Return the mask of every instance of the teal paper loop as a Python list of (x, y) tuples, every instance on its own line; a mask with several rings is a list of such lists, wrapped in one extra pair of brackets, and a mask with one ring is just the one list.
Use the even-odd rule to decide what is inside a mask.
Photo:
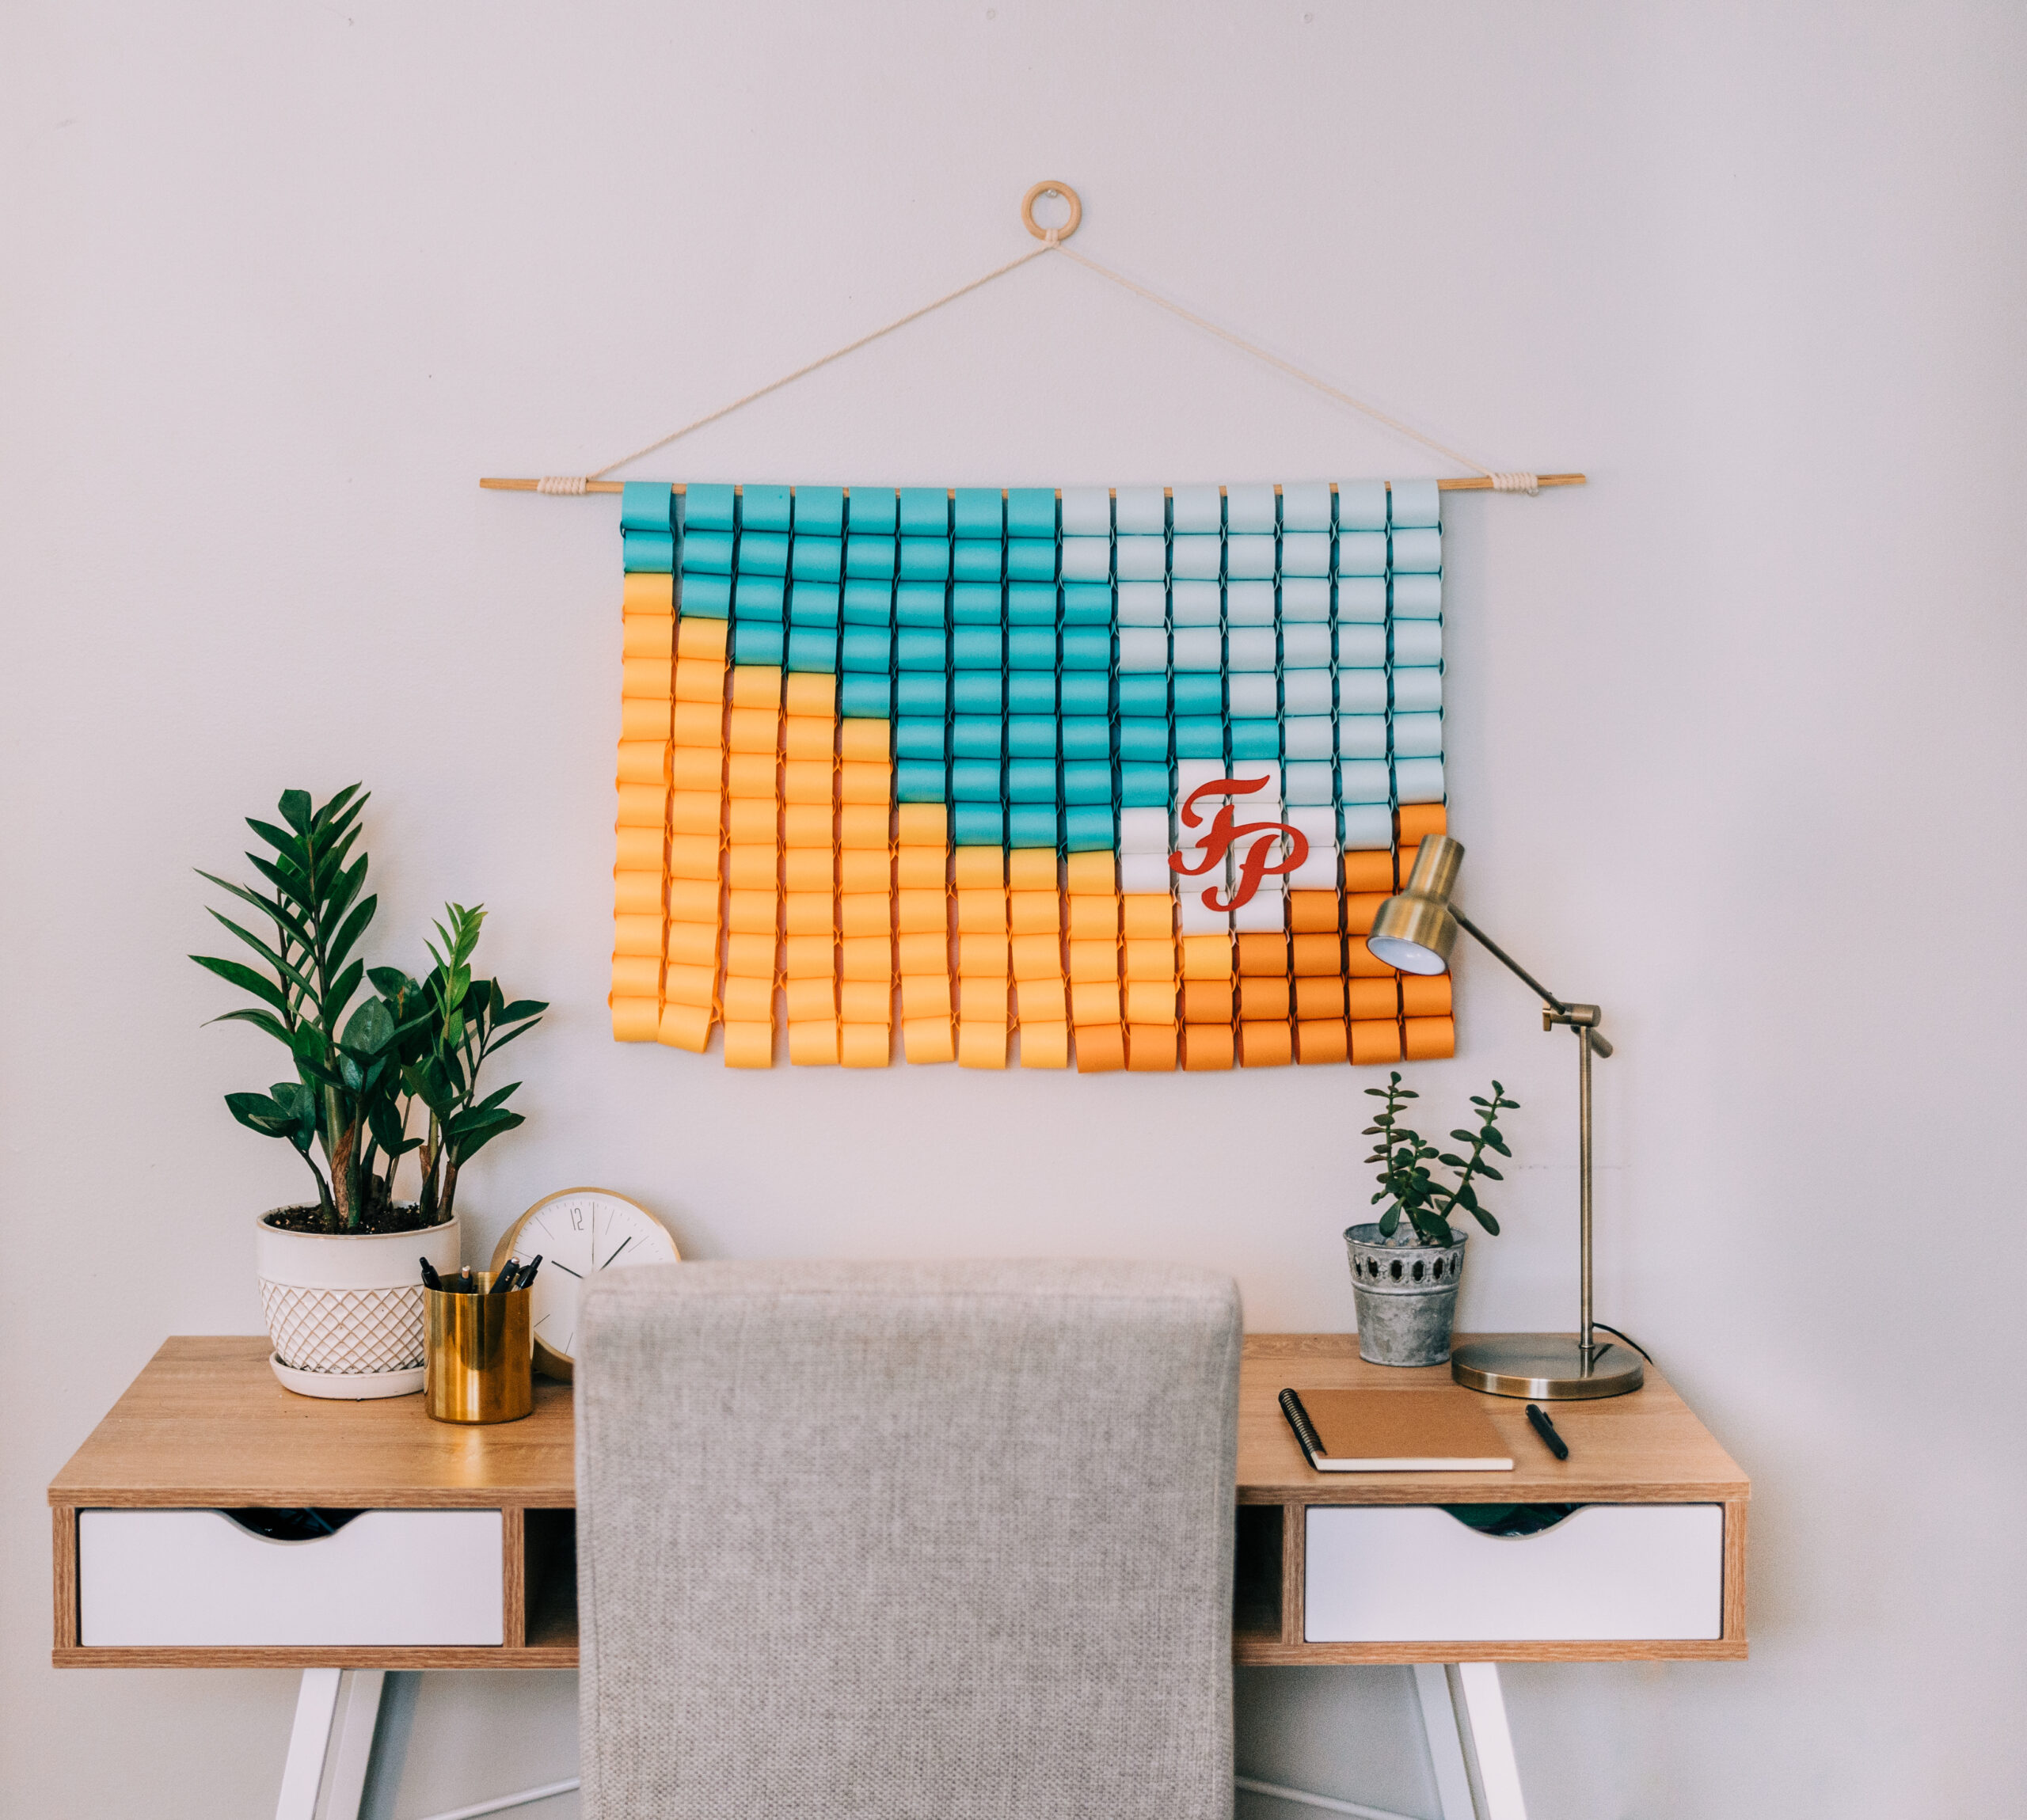
[(954, 545), (954, 577), (960, 582), (996, 583), (1002, 578), (1005, 546), (999, 540), (977, 541), (960, 539)]
[(846, 549), (846, 572), (850, 576), (869, 579), (888, 579), (894, 576), (896, 564), (896, 545), (891, 538), (854, 535), (847, 538)]
[(1174, 724), (1176, 752), (1178, 758), (1207, 758), (1222, 761), (1225, 756), (1225, 724), (1221, 716), (1178, 716)]
[(999, 539), (1004, 534), (1005, 526), (1002, 497), (997, 488), (960, 488), (955, 490), (953, 515), (955, 535), (960, 538)]
[[(1111, 710), (1111, 677), (1104, 671), (1082, 671), (1064, 674), (1059, 679), (1060, 712), (1066, 716), (1109, 716)], [(1161, 682), (1163, 678), (1147, 679)], [(1162, 711), (1166, 712), (1165, 693)]]
[(946, 595), (944, 587), (937, 582), (903, 581), (897, 585), (895, 598), (895, 616), (897, 625), (940, 629), (947, 623)]
[(683, 566), (685, 572), (709, 572), (730, 575), (732, 568), (733, 538), (730, 531), (692, 529), (686, 531), (683, 542)]
[(664, 531), (628, 530), (622, 532), (622, 563), (626, 572), (669, 573), (674, 570), (675, 541), (672, 533)]
[(846, 581), (842, 591), (843, 621), (847, 624), (886, 625), (892, 621), (893, 595), (891, 584), (883, 580), (873, 580), (860, 578)]
[(1079, 627), (1065, 627), (1061, 634), (1062, 667), (1066, 671), (1109, 671), (1112, 659), (1112, 643), (1110, 630)]
[(1046, 805), (1036, 804), (1016, 804), (1008, 810), (1006, 844), (1011, 849), (1023, 849), (1057, 847), (1059, 841), (1059, 824), (1055, 807), (1052, 803)]
[(679, 609), (683, 616), (724, 620), (730, 617), (732, 583), (728, 574), (684, 574), (680, 584)]
[(1225, 707), (1223, 678), (1216, 674), (1177, 674), (1173, 679), (1174, 712), (1177, 716), (1223, 716)]
[(952, 665), (959, 671), (989, 669), (997, 671), (1002, 667), (1003, 659), (1002, 635), (996, 626), (990, 628), (960, 625), (953, 628), (951, 637)]
[(896, 799), (901, 803), (939, 803), (946, 800), (947, 788), (945, 767), (941, 760), (926, 761), (903, 758), (897, 761), (895, 769)]
[(666, 481), (629, 481), (623, 484), (621, 501), (620, 521), (622, 531), (650, 531), (668, 533), (671, 528), (674, 494)]
[(1166, 766), (1170, 754), (1171, 737), (1170, 724), (1166, 717), (1122, 716), (1117, 724), (1119, 754), (1122, 761)]
[(877, 672), (884, 677), (891, 667), (892, 633), (887, 628), (847, 625), (843, 629), (841, 644), (842, 668), (848, 672)]
[(953, 760), (950, 766), (951, 791), (953, 799), (960, 803), (990, 803), (997, 807), (1002, 800), (1001, 764), (996, 760), (984, 760), (960, 758)]
[(778, 621), (784, 617), (785, 583), (775, 576), (741, 575), (735, 583), (734, 614), (736, 618), (766, 618)]
[(701, 530), (730, 532), (735, 525), (736, 495), (732, 484), (690, 483), (685, 491), (684, 523), (686, 536)]
[(743, 488), (740, 517), (743, 530), (785, 534), (792, 528), (792, 489), (786, 485), (748, 484)]
[(944, 675), (924, 673), (905, 673), (896, 678), (896, 702), (899, 711), (904, 715), (934, 716), (941, 724), (948, 716), (948, 682)]
[(1009, 538), (1048, 539), (1052, 542), (1057, 533), (1058, 504), (1054, 488), (1024, 488), (1010, 489), (1006, 496), (1006, 528)]
[(1165, 721), (1170, 712), (1169, 683), (1166, 675), (1121, 675), (1118, 679), (1119, 712), (1122, 716), (1162, 716)]
[(1013, 582), (1007, 586), (1007, 624), (1054, 629), (1057, 618), (1057, 591), (1053, 583)]
[(960, 800), (955, 804), (951, 815), (954, 846), (1004, 846), (1006, 825), (1004, 812), (997, 800), (990, 804)]
[(953, 623), (998, 626), (1002, 622), (1004, 614), (1002, 592), (998, 582), (982, 583), (958, 580), (951, 590), (951, 613)]
[(990, 760), (996, 767), (1002, 757), (1002, 744), (1007, 731), (1007, 723), (998, 713), (978, 714), (960, 712), (949, 720), (951, 754), (955, 758)]
[(786, 643), (786, 667), (791, 672), (834, 674), (837, 673), (839, 642), (835, 629), (803, 626), (790, 626)]
[(1006, 636), (1006, 660), (1010, 670), (1055, 670), (1057, 659), (1057, 639), (1054, 629), (1010, 626)]
[(947, 539), (903, 536), (899, 541), (899, 574), (904, 581), (933, 581), (940, 583), (948, 578), (950, 567), (950, 545)]
[(1009, 711), (1017, 714), (1055, 714), (1058, 710), (1058, 675), (1052, 667), (1044, 667), (1033, 670), (1008, 671), (1006, 678)]
[(1109, 764), (1112, 755), (1112, 724), (1107, 716), (1072, 715), (1067, 713), (1059, 723), (1061, 753), (1066, 760), (1103, 760)]
[(835, 628), (839, 622), (839, 590), (835, 583), (827, 585), (800, 581), (793, 585), (789, 597), (789, 616), (792, 625)]
[(946, 540), (950, 534), (949, 498), (944, 488), (904, 488), (899, 493), (899, 530), (903, 537), (927, 537)]
[(898, 633), (896, 648), (897, 668), (903, 671), (942, 671), (946, 667), (948, 645), (945, 633), (940, 630), (904, 627)]
[(895, 749), (897, 759), (934, 762), (941, 770), (947, 758), (946, 746), (949, 728), (948, 721), (939, 716), (911, 715), (904, 709), (895, 723)]
[(1006, 796), (1010, 802), (1028, 804), (1046, 803), (1052, 806), (1057, 799), (1058, 770), (1054, 759), (1015, 758), (1009, 761), (1006, 766)]
[(840, 712), (842, 717), (885, 719), (890, 715), (892, 696), (890, 677), (884, 671), (877, 674), (846, 674), (841, 678), (839, 689)]
[(777, 667), (784, 662), (785, 629), (780, 623), (757, 621), (742, 621), (733, 623), (732, 659), (736, 664)]
[(1091, 583), (1066, 583), (1062, 588), (1062, 622), (1066, 625), (1111, 625), (1114, 615), (1114, 596), (1109, 584)]
[(1116, 823), (1114, 812), (1109, 804), (1105, 807), (1079, 806), (1069, 808), (1063, 815), (1065, 844), (1071, 852), (1110, 850), (1116, 847)]
[(1230, 752), (1234, 759), (1275, 759), (1280, 757), (1280, 723), (1272, 720), (1234, 720), (1230, 724)]
[(835, 583), (840, 578), (843, 542), (838, 538), (799, 535), (793, 540), (790, 572), (796, 579)]
[(950, 679), (953, 705), (959, 714), (988, 714), (999, 717), (1005, 711), (1005, 676), (995, 662), (991, 668), (957, 668)]
[(1125, 762), (1120, 766), (1120, 800), (1124, 806), (1131, 807), (1166, 807), (1171, 800), (1170, 773), (1166, 763)]
[(844, 520), (845, 493), (841, 487), (798, 487), (794, 490), (793, 508), (794, 526), (798, 535), (813, 535), (836, 538), (842, 535)]
[(1005, 546), (1006, 553), (1006, 575), (1010, 580), (1053, 582), (1056, 576), (1057, 553), (1055, 543), (1031, 538), (1010, 538)]
[(1005, 720), (1008, 756), (1024, 759), (1047, 758), (1052, 766), (1059, 753), (1060, 724), (1055, 716), (1046, 715), (1015, 715)]
[(846, 511), (846, 529), (849, 533), (892, 537), (897, 530), (896, 496), (892, 489), (853, 488), (850, 490)]
[(1113, 773), (1110, 762), (1065, 762), (1061, 771), (1063, 798), (1066, 804), (1073, 805), (1110, 805), (1113, 798)]

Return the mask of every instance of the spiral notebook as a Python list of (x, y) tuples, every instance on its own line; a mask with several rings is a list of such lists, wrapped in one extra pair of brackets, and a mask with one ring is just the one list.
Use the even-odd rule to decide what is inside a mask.
[(1488, 1417), (1472, 1400), (1452, 1391), (1320, 1389), (1283, 1389), (1280, 1405), (1311, 1467), (1321, 1472), (1511, 1471), (1515, 1464)]

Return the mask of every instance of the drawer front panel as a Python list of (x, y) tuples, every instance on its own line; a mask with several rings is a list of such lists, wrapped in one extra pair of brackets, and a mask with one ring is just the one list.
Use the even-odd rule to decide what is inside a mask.
[(1714, 1640), (1721, 1635), (1723, 1512), (1722, 1505), (1589, 1506), (1533, 1537), (1504, 1537), (1481, 1534), (1434, 1507), (1310, 1507), (1306, 1509), (1305, 1637), (1310, 1642), (1571, 1641)]
[(497, 1510), (377, 1510), (364, 1512), (327, 1537), (282, 1542), (252, 1533), (218, 1510), (85, 1510), (78, 1514), (80, 1641), (83, 1646), (500, 1646), (504, 1641), (502, 1517)]

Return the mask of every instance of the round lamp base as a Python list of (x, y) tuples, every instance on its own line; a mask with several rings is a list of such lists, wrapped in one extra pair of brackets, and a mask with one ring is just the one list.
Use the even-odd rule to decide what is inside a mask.
[(1517, 1334), (1470, 1342), (1455, 1348), (1451, 1359), (1453, 1379), (1466, 1387), (1496, 1395), (1543, 1401), (1593, 1399), (1619, 1396), (1640, 1389), (1645, 1377), (1641, 1358), (1630, 1347), (1601, 1340), (1595, 1345), (1588, 1370), (1585, 1370), (1576, 1336), (1563, 1334)]

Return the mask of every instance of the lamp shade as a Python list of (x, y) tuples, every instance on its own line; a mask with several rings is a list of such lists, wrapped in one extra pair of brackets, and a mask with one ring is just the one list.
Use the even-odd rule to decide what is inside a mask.
[(1422, 841), (1409, 878), (1401, 892), (1379, 906), (1367, 940), (1369, 951), (1385, 964), (1417, 975), (1436, 975), (1447, 971), (1459, 928), (1448, 902), (1464, 853), (1462, 844), (1446, 835), (1432, 835)]

